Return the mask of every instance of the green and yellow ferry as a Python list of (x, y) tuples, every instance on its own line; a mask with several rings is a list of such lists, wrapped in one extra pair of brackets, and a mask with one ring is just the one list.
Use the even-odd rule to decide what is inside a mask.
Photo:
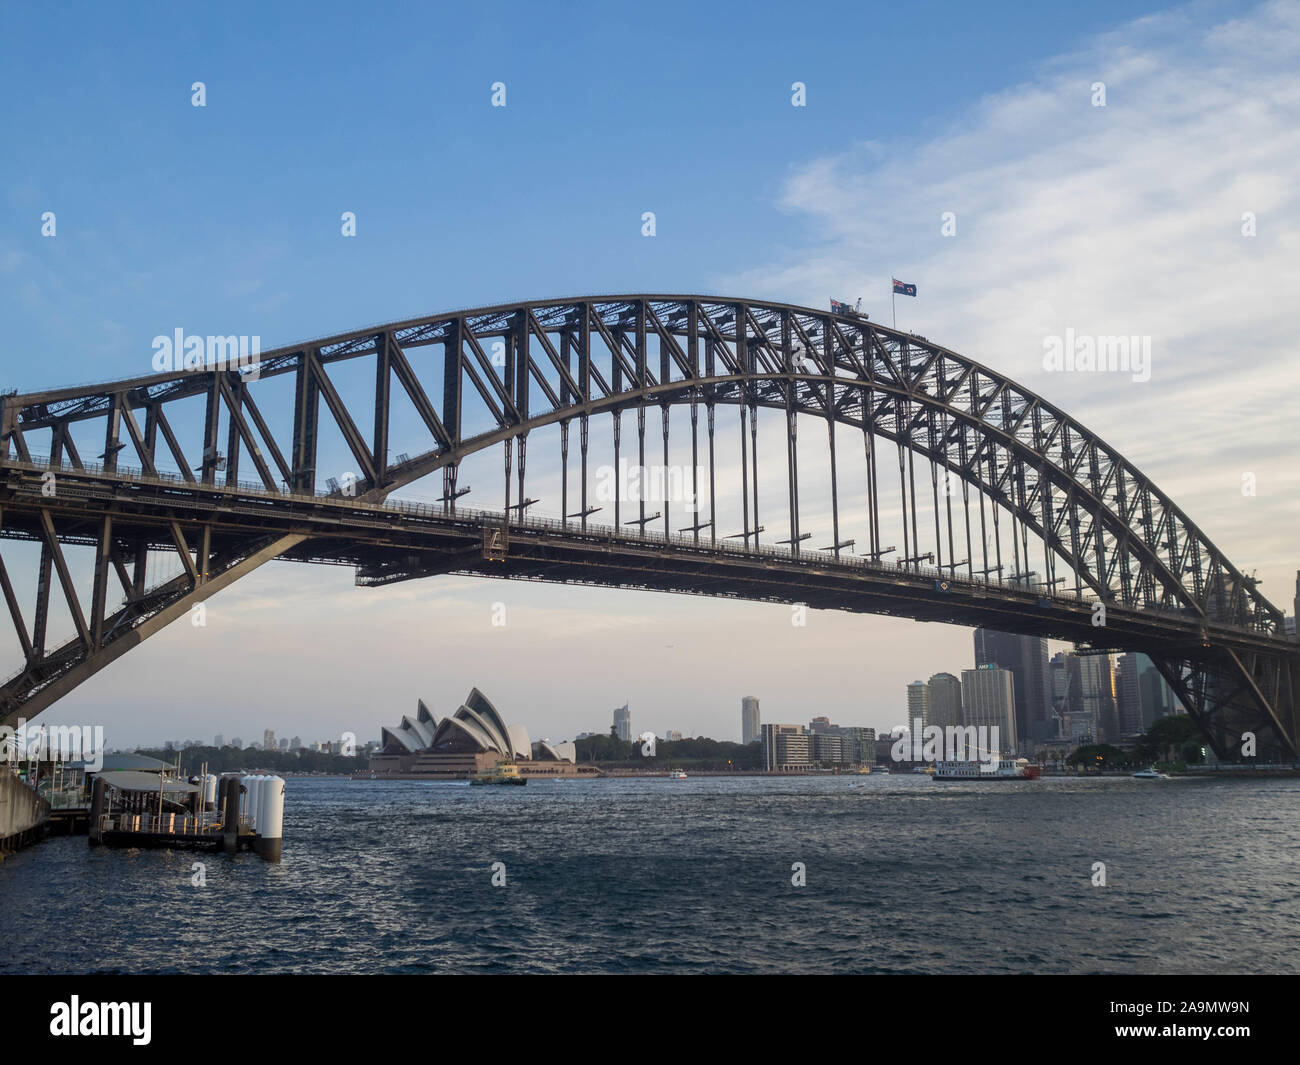
[(514, 762), (500, 762), (490, 769), (480, 770), (471, 777), (469, 783), (473, 785), (518, 785), (522, 786), (528, 783), (527, 778), (520, 775), (518, 767)]

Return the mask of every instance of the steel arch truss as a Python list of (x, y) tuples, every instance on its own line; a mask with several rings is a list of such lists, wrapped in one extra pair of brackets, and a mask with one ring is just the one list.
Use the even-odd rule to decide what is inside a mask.
[[(828, 429), (833, 559), (842, 556), (835, 425), (861, 431), (868, 483), (866, 565), (880, 564), (901, 534), (897, 567), (936, 571), (955, 582), (1002, 581), (1171, 619), (1169, 638), (1143, 644), (1224, 757), (1232, 755), (1242, 731), (1261, 731), (1274, 748), (1295, 753), (1294, 642), (1283, 635), (1281, 613), (1138, 468), (1058, 408), (986, 367), (918, 336), (880, 327), (864, 318), (772, 303), (711, 297), (634, 295), (517, 303), (396, 323), (262, 354), (255, 368), (230, 364), (164, 373), (98, 386), (4, 396), (0, 427), (0, 455), (7, 479), (0, 500), (0, 533), (40, 544), (38, 603), (29, 628), (3, 567), (0, 579), (26, 664), (0, 691), (0, 716), (35, 713), (138, 641), (270, 557), (345, 561), (322, 549), (314, 511), (335, 498), (378, 504), (405, 484), (441, 472), (445, 513), (456, 514), (461, 462), (499, 444), (504, 457), (503, 514), (507, 523), (525, 523), (527, 442), (531, 431), (558, 425), (563, 456), (563, 526), (588, 530), (588, 429), (594, 416), (611, 414), (617, 456), (625, 413), (635, 416), (637, 461), (647, 465), (647, 411), (660, 411), (666, 464), (670, 410), (687, 408), (694, 456), (703, 422), (712, 481), (715, 413), (722, 406), (740, 409), (742, 460), (740, 485), (709, 486), (710, 513), (686, 527), (694, 543), (718, 544), (716, 499), (740, 494), (745, 549), (764, 549), (757, 470), (759, 409), (785, 412), (788, 552), (796, 560), (808, 535), (800, 521), (798, 427), (812, 419)], [(68, 512), (66, 495), (40, 496), (34, 478), (49, 472), (78, 486), (154, 484), (168, 491), (124, 524), (113, 504)], [(392, 551), (358, 564), (359, 581), (380, 583), (458, 566), (420, 553)], [(356, 485), (320, 485), (316, 456), (323, 427), (343, 440), (359, 471)], [(80, 610), (60, 544), (94, 545), (97, 559), (90, 611)], [(415, 455), (389, 455), (390, 410), (397, 395), (414, 411), (426, 442)], [(898, 453), (902, 523), (884, 534), (877, 484), (890, 442)], [(45, 622), (54, 575), (74, 620), (75, 638), (52, 650), (45, 648)], [(958, 563), (950, 502), (945, 538), (936, 478), (941, 472), (961, 487), (967, 557)], [(935, 532), (923, 553), (915, 481), (915, 462), (931, 464)], [(373, 365), (373, 393), (360, 403), (334, 382), (339, 368), (358, 359)], [(1003, 558), (1004, 536), (973, 548), (969, 503), (978, 496), (980, 526), (1009, 522), (1010, 557)], [(174, 550), (183, 572), (149, 588), (147, 555)], [(253, 500), (260, 492), (279, 518), (262, 524), (234, 517), (232, 499)], [(266, 382), (289, 375), (293, 385), (292, 411), (259, 403)], [(643, 537), (656, 520), (671, 535), (670, 512), (626, 517), (615, 502), (614, 528), (632, 524)], [(104, 447), (96, 462), (83, 462), (72, 435), (91, 426)], [(568, 459), (573, 428), (581, 461), (580, 484), (570, 493)], [(187, 399), (202, 405), (203, 415), (172, 415)]]

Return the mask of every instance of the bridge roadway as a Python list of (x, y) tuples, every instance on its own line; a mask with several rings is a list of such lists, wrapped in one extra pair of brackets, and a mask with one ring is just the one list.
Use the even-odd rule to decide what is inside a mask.
[[(95, 467), (55, 466), (55, 495), (42, 494), (50, 466), (38, 455), (30, 463), (11, 459), (0, 471), (0, 536), (40, 541), (44, 512), (58, 514), (60, 541), (96, 546), (103, 517), (111, 513), (114, 535), (174, 553), (173, 522), (183, 530), (207, 529), (210, 556), (267, 549), (285, 560), (355, 566), (358, 585), (371, 586), (445, 573), (716, 596), (894, 616), (1043, 636), (1097, 648), (1179, 654), (1194, 659), (1219, 653), (1297, 653), (1295, 641), (1175, 612), (1107, 604), (1105, 627), (1093, 625), (1095, 596), (1049, 593), (1014, 581), (948, 576), (933, 567), (892, 563), (825, 551), (792, 551), (780, 546), (751, 547), (702, 535), (628, 531), (572, 520), (511, 517), (503, 557), (488, 557), (485, 536), (504, 527), (502, 513), (398, 501), (269, 492), (261, 485), (202, 484), (120, 468), (108, 474)], [(142, 600), (192, 590), (182, 576), (134, 594)], [(200, 578), (207, 572), (201, 549), (196, 563)]]

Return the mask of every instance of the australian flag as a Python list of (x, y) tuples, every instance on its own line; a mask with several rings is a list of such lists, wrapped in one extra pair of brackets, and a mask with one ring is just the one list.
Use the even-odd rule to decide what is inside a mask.
[(854, 314), (854, 308), (850, 305), (831, 298), (830, 303), (832, 313), (838, 315), (850, 315)]
[(897, 279), (892, 279), (893, 283), (893, 293), (914, 297), (918, 294), (916, 285), (902, 282)]

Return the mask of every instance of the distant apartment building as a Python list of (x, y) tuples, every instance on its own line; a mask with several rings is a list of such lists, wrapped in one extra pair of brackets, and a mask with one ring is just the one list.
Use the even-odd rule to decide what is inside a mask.
[(214, 747), (218, 749), (222, 748), (224, 745), (224, 738), (222, 734), (216, 734), (214, 737)]
[(277, 745), (274, 730), (264, 730), (264, 735), (262, 747), (263, 750), (271, 751), (275, 750)]
[(623, 741), (630, 741), (632, 736), (629, 705), (625, 705), (613, 711), (613, 724), (615, 737)]
[(662, 737), (665, 742), (677, 742), (683, 740), (683, 735), (681, 731), (675, 730), (666, 730)]
[(812, 743), (812, 761), (816, 764), (840, 765), (845, 763), (843, 741), (840, 736), (822, 732), (814, 732), (811, 737)]
[(742, 700), (742, 743), (747, 744), (760, 740), (760, 715), (758, 698), (751, 696), (744, 696)]
[(1020, 745), (1017, 729), (1014, 674), (1009, 670), (990, 665), (962, 671), (961, 677), (964, 705), (962, 722), (967, 726), (997, 728), (1000, 753), (1015, 753)]
[(764, 768), (768, 771), (788, 772), (805, 771), (812, 766), (812, 737), (800, 725), (761, 724), (761, 739), (764, 755)]
[(231, 747), (240, 750), (244, 749), (244, 745), (242, 739), (236, 736), (231, 738)]
[(828, 717), (820, 716), (812, 719), (806, 731), (811, 741), (812, 761), (817, 764), (846, 765), (873, 764), (876, 756), (876, 732), (873, 728), (840, 726), (831, 722)]
[(961, 724), (962, 698), (961, 683), (957, 676), (944, 672), (932, 675), (928, 682), (929, 696), (929, 724), (941, 727), (956, 726)]
[(872, 765), (876, 759), (876, 729), (866, 727), (843, 727), (840, 732), (844, 762), (850, 765)]

